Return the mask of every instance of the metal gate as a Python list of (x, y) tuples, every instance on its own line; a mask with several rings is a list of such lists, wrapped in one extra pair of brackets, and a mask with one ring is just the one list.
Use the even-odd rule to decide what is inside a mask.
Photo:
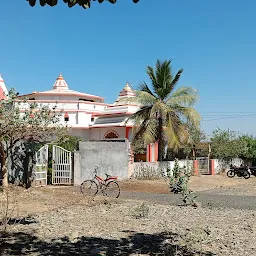
[(52, 184), (59, 185), (71, 185), (72, 177), (72, 165), (71, 152), (61, 147), (54, 145), (53, 144), (52, 161)]
[(36, 174), (35, 180), (36, 186), (43, 186), (47, 185), (47, 180), (48, 162), (48, 145), (45, 145), (39, 149), (36, 153), (36, 170), (35, 174)]
[(198, 171), (199, 175), (205, 175), (209, 174), (209, 158), (207, 157), (199, 157), (195, 159), (198, 160)]

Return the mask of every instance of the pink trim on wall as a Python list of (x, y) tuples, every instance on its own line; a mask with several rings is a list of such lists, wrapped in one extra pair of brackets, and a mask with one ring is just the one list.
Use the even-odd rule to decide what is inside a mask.
[(126, 138), (129, 139), (129, 133), (131, 129), (131, 127), (130, 126), (126, 126)]
[(121, 104), (119, 105), (110, 105), (109, 108), (115, 107), (128, 106), (134, 106), (138, 107), (138, 105), (134, 104)]
[(125, 125), (121, 126), (116, 125), (112, 126), (93, 126), (89, 128), (91, 129), (96, 128), (101, 129), (99, 128), (104, 128), (105, 129), (106, 128), (110, 129), (111, 128), (122, 128), (127, 127)]
[[(28, 100), (28, 102), (32, 102), (47, 103), (73, 103), (86, 104), (99, 105), (108, 106), (108, 107), (112, 106), (112, 105), (104, 103), (96, 102), (92, 102), (80, 101), (64, 100)], [(18, 100), (21, 101), (23, 100)]]
[(100, 113), (100, 114), (94, 116), (109, 116), (124, 115), (131, 115), (134, 113), (130, 112), (118, 112), (116, 113), (104, 114)]
[[(92, 115), (96, 113), (97, 114), (101, 112), (92, 112), (84, 110), (80, 110), (68, 109), (57, 109), (53, 111), (56, 112), (64, 112), (75, 113), (79, 112), (82, 113), (80, 112), (87, 114), (92, 114)], [(31, 110), (25, 109), (20, 109), (20, 112), (24, 112), (29, 111)], [(38, 112), (39, 110), (40, 109), (36, 109), (32, 111)]]
[(53, 96), (60, 96), (58, 95), (65, 96), (77, 96), (89, 98), (94, 99), (99, 99), (103, 101), (104, 101), (104, 98), (99, 96), (90, 95), (81, 93), (72, 93), (72, 91), (68, 93), (66, 92), (58, 92), (54, 93), (48, 92), (37, 92), (29, 94), (27, 94), (19, 96), (19, 97), (34, 96), (45, 96), (43, 95), (50, 96), (48, 95)]

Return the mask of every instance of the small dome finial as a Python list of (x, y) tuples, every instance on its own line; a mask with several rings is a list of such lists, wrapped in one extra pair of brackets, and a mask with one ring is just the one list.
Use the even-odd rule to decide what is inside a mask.
[(68, 86), (64, 78), (61, 73), (60, 73), (55, 82), (53, 86), (53, 89), (68, 89)]

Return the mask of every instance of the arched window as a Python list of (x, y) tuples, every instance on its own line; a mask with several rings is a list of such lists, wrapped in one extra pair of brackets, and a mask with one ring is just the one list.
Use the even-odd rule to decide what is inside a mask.
[(106, 132), (104, 136), (104, 138), (108, 139), (112, 139), (119, 138), (119, 135), (117, 134), (118, 133), (113, 130), (109, 130), (111, 131)]

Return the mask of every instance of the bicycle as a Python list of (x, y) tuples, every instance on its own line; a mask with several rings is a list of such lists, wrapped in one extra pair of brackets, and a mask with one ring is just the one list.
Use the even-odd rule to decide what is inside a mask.
[(86, 180), (81, 183), (80, 188), (81, 193), (85, 195), (93, 196), (97, 194), (98, 194), (99, 190), (101, 190), (102, 194), (109, 197), (113, 197), (118, 198), (120, 194), (120, 189), (119, 185), (117, 181), (117, 177), (106, 174), (105, 173), (106, 177), (105, 179), (97, 175), (97, 172), (98, 166), (95, 166), (93, 173), (95, 177), (91, 180)]

